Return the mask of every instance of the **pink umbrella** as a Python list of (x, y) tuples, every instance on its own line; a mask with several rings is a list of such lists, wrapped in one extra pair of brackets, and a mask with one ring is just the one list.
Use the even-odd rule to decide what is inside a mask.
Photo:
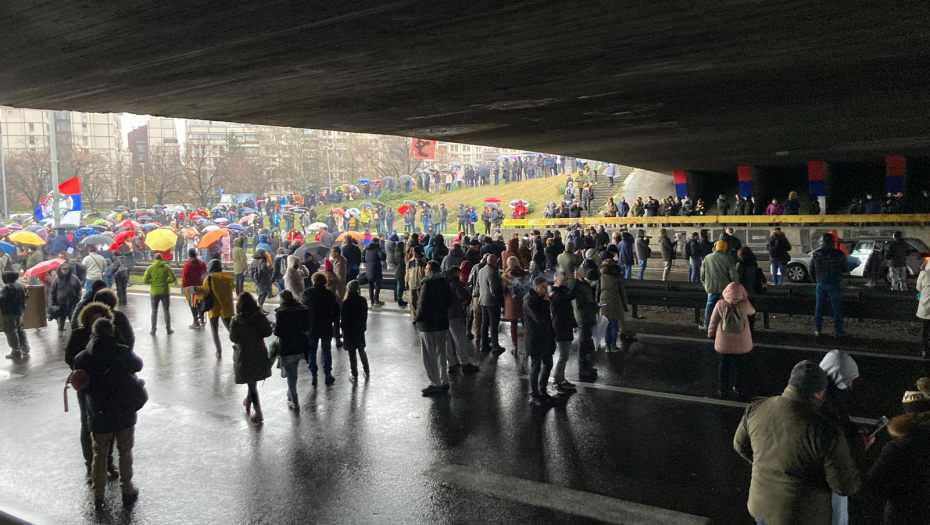
[(57, 258), (38, 263), (24, 273), (24, 278), (38, 277), (58, 268), (62, 264), (65, 262), (63, 259)]

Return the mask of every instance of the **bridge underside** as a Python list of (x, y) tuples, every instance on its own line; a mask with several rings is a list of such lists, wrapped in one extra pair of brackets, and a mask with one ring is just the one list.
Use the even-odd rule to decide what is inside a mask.
[(277, 1), (211, 3), (146, 0), (119, 4), (78, 0), (6, 4), (0, 24), (5, 46), (0, 61), (0, 103), (23, 107), (145, 113), (158, 115), (417, 136), (553, 152), (615, 161), (651, 169), (728, 169), (741, 164), (763, 165), (794, 164), (811, 159), (849, 160), (893, 153), (923, 155), (930, 149), (930, 131), (925, 109), (930, 105), (930, 31), (930, 9), (918, 2), (869, 3), (735, 0), (712, 2), (546, 1), (422, 3), (410, 0), (339, 3)]

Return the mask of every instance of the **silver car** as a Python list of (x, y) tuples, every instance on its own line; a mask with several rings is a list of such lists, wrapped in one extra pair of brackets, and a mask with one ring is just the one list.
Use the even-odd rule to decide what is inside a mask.
[[(881, 238), (868, 238), (844, 241), (843, 244), (849, 252), (849, 259), (858, 260), (858, 265), (850, 271), (848, 275), (862, 277), (867, 259), (876, 247), (884, 253), (887, 246), (893, 239), (885, 237)], [(922, 240), (915, 238), (904, 238), (909, 246), (907, 260), (908, 276), (914, 276), (919, 272), (919, 268), (925, 258), (930, 256), (930, 250)], [(793, 256), (787, 266), (787, 277), (792, 282), (804, 282), (810, 280), (810, 270), (809, 272), (811, 253)], [(856, 261), (850, 261), (852, 266)]]

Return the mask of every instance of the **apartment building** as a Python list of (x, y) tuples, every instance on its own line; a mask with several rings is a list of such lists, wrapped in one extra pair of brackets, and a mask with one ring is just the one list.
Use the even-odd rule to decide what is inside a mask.
[(0, 106), (0, 132), (2, 132), (2, 145), (5, 155), (14, 154), (19, 151), (32, 149), (43, 150), (49, 148), (49, 120), (53, 117), (56, 127), (57, 145), (60, 150), (65, 151), (70, 147), (76, 149), (84, 149), (111, 162), (118, 162), (121, 157), (122, 144), (120, 114), (106, 114), (69, 111), (52, 111)]
[(177, 135), (175, 118), (151, 117), (146, 124), (134, 129), (127, 134), (129, 149), (134, 166), (148, 162), (148, 158), (151, 151), (156, 148), (178, 148), (179, 144)]

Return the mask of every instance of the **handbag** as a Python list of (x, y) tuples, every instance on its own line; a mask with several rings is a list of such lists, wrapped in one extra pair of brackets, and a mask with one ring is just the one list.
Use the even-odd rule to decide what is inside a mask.
[[(211, 311), (215, 303), (215, 299), (213, 291), (211, 286), (210, 293), (204, 296), (202, 303), (202, 311), (207, 312)], [(209, 275), (206, 279), (210, 279)]]

